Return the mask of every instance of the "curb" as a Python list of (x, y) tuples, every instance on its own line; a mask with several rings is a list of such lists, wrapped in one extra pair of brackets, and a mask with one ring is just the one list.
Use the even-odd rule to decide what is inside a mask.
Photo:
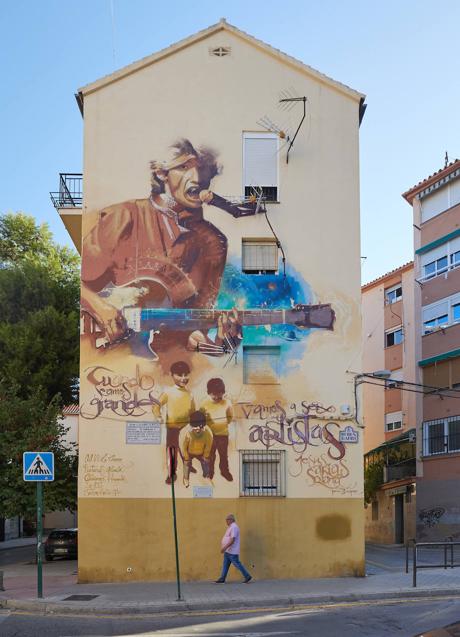
[(315, 596), (301, 595), (248, 600), (243, 601), (239, 600), (196, 602), (169, 602), (162, 604), (141, 603), (134, 605), (119, 603), (115, 605), (85, 606), (80, 602), (69, 603), (55, 601), (0, 599), (0, 609), (15, 611), (27, 611), (42, 615), (62, 614), (87, 616), (102, 615), (118, 616), (123, 615), (149, 615), (169, 613), (179, 614), (195, 612), (239, 610), (277, 608), (324, 605), (338, 603), (353, 603), (370, 601), (392, 601), (405, 599), (450, 597), (460, 595), (460, 589), (418, 589), (375, 593), (335, 595), (321, 595)]

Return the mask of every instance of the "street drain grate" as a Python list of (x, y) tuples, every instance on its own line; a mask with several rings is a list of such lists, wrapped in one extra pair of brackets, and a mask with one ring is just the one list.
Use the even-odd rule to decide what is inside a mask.
[(89, 601), (98, 597), (100, 595), (91, 595), (79, 594), (75, 594), (63, 599), (63, 601)]

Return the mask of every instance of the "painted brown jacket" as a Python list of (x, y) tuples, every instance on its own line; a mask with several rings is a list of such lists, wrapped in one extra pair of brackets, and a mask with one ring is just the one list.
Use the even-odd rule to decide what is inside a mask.
[[(164, 304), (165, 299), (159, 298), (166, 293), (171, 307), (209, 308), (213, 305), (218, 294), (227, 254), (227, 239), (214, 225), (203, 219), (201, 208), (195, 211), (193, 217), (183, 218), (163, 212), (153, 206), (149, 199), (128, 201), (108, 207), (100, 212), (98, 223), (83, 240), (82, 281), (95, 292), (99, 292), (110, 283), (121, 286), (144, 281), (153, 287), (158, 286), (158, 304)], [(157, 300), (153, 298), (149, 302), (154, 307)]]

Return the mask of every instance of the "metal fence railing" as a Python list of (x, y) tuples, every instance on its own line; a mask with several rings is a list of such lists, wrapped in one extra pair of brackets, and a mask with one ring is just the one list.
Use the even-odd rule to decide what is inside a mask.
[(50, 195), (52, 202), (56, 209), (62, 208), (81, 207), (83, 195), (82, 189), (83, 183), (83, 177), (81, 173), (60, 173), (59, 184), (59, 192), (50, 192)]
[[(412, 545), (412, 561), (413, 583), (413, 587), (417, 587), (417, 570), (421, 569), (436, 568), (451, 568), (460, 567), (460, 563), (455, 563), (454, 558), (454, 546), (460, 546), (460, 541), (453, 541), (452, 538), (448, 538), (444, 541), (432, 542), (418, 542), (414, 539), (409, 539), (406, 543), (406, 559), (405, 572), (409, 573), (409, 559), (410, 545)], [(443, 548), (444, 558), (443, 563), (439, 563), (421, 564), (419, 561), (419, 550), (425, 548)], [(449, 560), (448, 559), (448, 553), (450, 553)]]

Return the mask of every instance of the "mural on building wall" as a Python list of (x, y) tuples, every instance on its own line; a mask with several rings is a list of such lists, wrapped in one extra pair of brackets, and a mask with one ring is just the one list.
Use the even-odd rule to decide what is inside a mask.
[[(165, 434), (163, 444), (176, 449), (175, 459), (181, 464), (184, 487), (196, 480), (234, 482), (228, 456), (236, 449), (236, 427), (246, 427), (247, 447), (290, 449), (293, 454), (290, 475), (337, 493), (353, 492), (354, 486), (344, 485), (349, 474), (345, 459), (346, 447), (340, 440), (340, 425), (334, 417), (335, 407), (302, 401), (287, 408), (275, 400), (274, 412), (261, 415), (262, 405), (234, 400), (240, 388), (235, 387), (235, 363), (240, 362), (241, 346), (276, 346), (281, 352), (278, 372), (281, 378), (303, 355), (306, 339), (312, 329), (334, 330), (335, 314), (330, 305), (311, 303), (314, 297), (307, 282), (288, 266), (286, 274), (243, 274), (238, 257), (228, 258), (227, 238), (214, 224), (204, 218), (203, 205), (212, 206), (232, 216), (237, 224), (241, 218), (260, 214), (264, 207), (257, 195), (236, 202), (212, 191), (213, 180), (221, 171), (216, 154), (208, 148), (196, 148), (185, 138), (174, 144), (169, 161), (151, 161), (151, 190), (149, 198), (126, 201), (103, 208), (84, 237), (82, 257), (82, 391), (81, 418), (94, 423), (138, 419), (160, 424)], [(103, 462), (90, 459), (86, 463), (95, 482), (109, 473), (123, 482), (133, 466), (118, 457), (118, 472)], [(170, 483), (165, 453), (164, 482)], [(86, 495), (99, 494), (93, 487)], [(201, 395), (195, 395), (199, 381)], [(257, 424), (252, 422), (258, 409)]]

